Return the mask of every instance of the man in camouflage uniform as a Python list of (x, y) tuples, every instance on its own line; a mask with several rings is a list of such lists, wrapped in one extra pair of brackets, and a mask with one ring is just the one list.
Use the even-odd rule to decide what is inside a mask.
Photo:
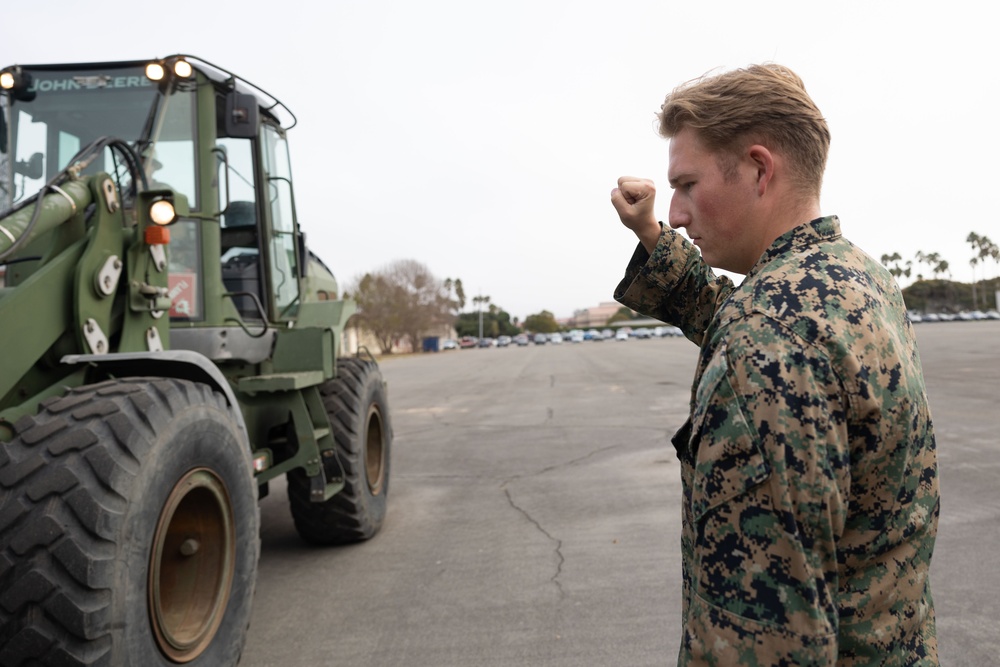
[[(838, 218), (819, 215), (819, 193), (829, 142), (827, 125), (796, 74), (779, 65), (765, 64), (684, 83), (667, 97), (660, 114), (660, 134), (670, 139), (669, 181), (673, 189), (667, 228), (653, 217), (655, 188), (651, 180), (621, 177), (611, 199), (622, 221), (641, 240), (614, 295), (624, 305), (681, 328), (701, 349), (692, 391), (691, 417), (672, 440), (681, 463), (683, 487), (683, 635), (679, 663), (683, 665), (937, 665), (935, 620), (928, 575), (940, 509), (935, 444), (915, 340), (898, 287), (886, 270), (841, 236)], [(714, 274), (709, 266), (747, 275), (740, 286)], [(692, 245), (675, 230), (684, 227)]]

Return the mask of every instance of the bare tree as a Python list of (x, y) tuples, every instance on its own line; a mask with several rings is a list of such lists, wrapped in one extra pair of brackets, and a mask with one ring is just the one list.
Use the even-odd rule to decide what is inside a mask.
[(352, 292), (358, 304), (358, 316), (364, 327), (375, 336), (384, 354), (390, 354), (396, 341), (408, 339), (413, 350), (420, 349), (422, 336), (434, 328), (451, 323), (456, 303), (451, 297), (454, 281), (447, 283), (436, 278), (426, 266), (414, 260), (398, 260), (378, 271), (366, 274), (356, 282)]

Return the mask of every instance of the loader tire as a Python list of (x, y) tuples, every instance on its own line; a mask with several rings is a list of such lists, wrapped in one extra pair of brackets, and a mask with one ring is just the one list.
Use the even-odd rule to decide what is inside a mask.
[(323, 384), (319, 390), (330, 421), (336, 446), (335, 471), (342, 472), (346, 487), (340, 492), (325, 502), (311, 502), (309, 480), (300, 468), (288, 473), (288, 493), (291, 511), (297, 531), (303, 540), (316, 545), (346, 544), (368, 539), (377, 533), (385, 517), (389, 487), (392, 434), (386, 392), (381, 372), (374, 361), (357, 358), (342, 358), (337, 360), (337, 377)]
[(257, 497), (246, 439), (222, 396), (204, 384), (165, 378), (126, 378), (78, 388), (43, 404), (37, 415), (18, 420), (14, 439), (0, 446), (0, 665), (175, 666), (179, 664), (202, 667), (237, 664), (246, 638), (260, 548)]

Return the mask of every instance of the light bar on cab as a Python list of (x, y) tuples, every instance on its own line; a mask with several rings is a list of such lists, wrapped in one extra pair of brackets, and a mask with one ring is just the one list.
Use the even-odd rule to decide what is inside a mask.
[(193, 69), (190, 63), (181, 58), (174, 60), (173, 69), (175, 75), (181, 78), (189, 78), (193, 73)]
[(153, 81), (159, 81), (163, 79), (165, 75), (165, 70), (162, 64), (158, 62), (153, 62), (146, 64), (145, 73), (148, 78)]
[(184, 79), (189, 78), (193, 75), (194, 69), (189, 62), (183, 58), (175, 58), (165, 61), (154, 61), (147, 64), (145, 69), (145, 73), (148, 78), (153, 81), (162, 81), (165, 77), (168, 71), (172, 71), (175, 76)]

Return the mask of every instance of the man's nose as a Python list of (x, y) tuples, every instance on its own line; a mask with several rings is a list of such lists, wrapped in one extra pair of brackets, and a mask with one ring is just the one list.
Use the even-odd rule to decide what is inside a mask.
[(670, 203), (668, 217), (668, 223), (674, 230), (686, 226), (690, 223), (690, 216), (687, 211), (685, 206), (679, 200), (679, 192), (675, 190), (671, 198)]

